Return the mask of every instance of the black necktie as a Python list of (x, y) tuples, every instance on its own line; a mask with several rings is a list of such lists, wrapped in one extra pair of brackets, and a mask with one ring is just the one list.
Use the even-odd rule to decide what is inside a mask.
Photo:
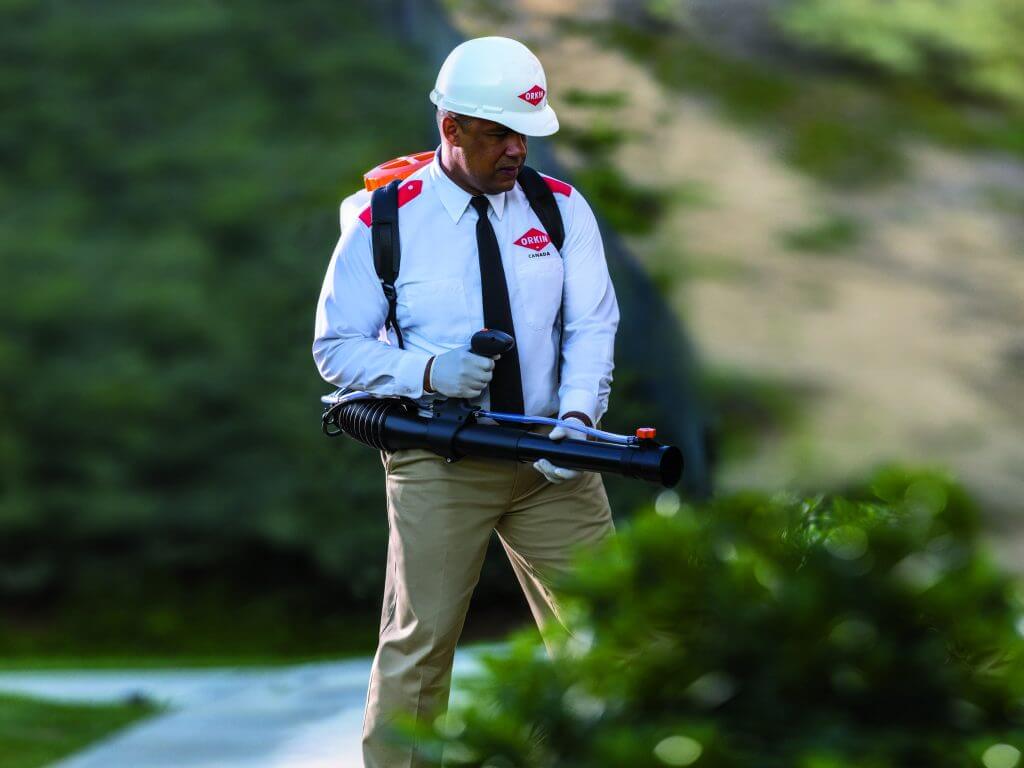
[[(487, 328), (501, 330), (515, 337), (508, 291), (498, 243), (492, 226), (487, 215), (489, 200), (484, 196), (476, 196), (471, 199), (471, 204), (478, 214), (476, 230), (481, 278), (484, 322)], [(524, 404), (517, 345), (498, 360), (489, 386), (492, 411), (524, 414)]]

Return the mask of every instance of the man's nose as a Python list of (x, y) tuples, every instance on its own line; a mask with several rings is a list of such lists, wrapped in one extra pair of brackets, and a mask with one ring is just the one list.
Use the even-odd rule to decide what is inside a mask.
[(516, 133), (512, 133), (506, 145), (505, 154), (512, 158), (520, 158), (525, 157), (527, 149), (526, 144), (526, 137), (522, 134)]

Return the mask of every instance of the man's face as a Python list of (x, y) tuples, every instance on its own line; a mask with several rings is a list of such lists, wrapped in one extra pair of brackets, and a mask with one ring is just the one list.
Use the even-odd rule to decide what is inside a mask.
[(460, 170), (469, 184), (483, 194), (496, 194), (508, 191), (514, 187), (519, 169), (525, 161), (527, 153), (527, 137), (495, 122), (479, 118), (466, 118), (461, 116), (457, 119), (446, 116), (442, 130), (449, 142), (460, 149)]

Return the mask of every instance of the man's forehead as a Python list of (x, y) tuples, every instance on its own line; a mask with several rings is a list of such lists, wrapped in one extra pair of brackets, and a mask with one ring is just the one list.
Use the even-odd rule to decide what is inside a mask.
[(498, 122), (482, 118), (476, 118), (481, 129), (484, 130), (511, 130), (506, 126)]
[(496, 130), (497, 131), (508, 131), (513, 130), (501, 123), (481, 117), (461, 115), (461, 117), (470, 119), (479, 130), (484, 131)]

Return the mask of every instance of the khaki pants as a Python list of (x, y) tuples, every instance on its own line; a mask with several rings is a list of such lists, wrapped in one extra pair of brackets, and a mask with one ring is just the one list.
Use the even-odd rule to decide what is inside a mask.
[(583, 472), (576, 480), (551, 485), (528, 464), (469, 458), (450, 464), (426, 450), (415, 449), (386, 454), (389, 537), (385, 590), (378, 649), (373, 662), (363, 728), (364, 768), (415, 768), (424, 764), (414, 748), (392, 744), (389, 731), (397, 714), (405, 713), (428, 725), (447, 708), (453, 657), (492, 532), (496, 528), (539, 627), (560, 619), (559, 601), (550, 588), (552, 577), (569, 569), (575, 549), (595, 543), (614, 532), (609, 505), (600, 474)]

